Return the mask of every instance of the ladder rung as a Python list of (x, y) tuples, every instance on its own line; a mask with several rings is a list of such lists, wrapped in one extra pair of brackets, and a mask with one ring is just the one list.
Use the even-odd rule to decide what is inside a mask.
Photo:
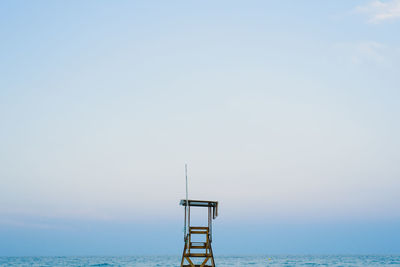
[(190, 234), (208, 234), (208, 231), (202, 231), (196, 230), (192, 230), (191, 229)]
[(203, 246), (190, 246), (190, 249), (205, 249), (206, 247), (206, 245), (201, 245)]
[(207, 248), (207, 243), (205, 242), (190, 242), (190, 246), (189, 246), (190, 248), (201, 249)]
[(191, 250), (192, 248), (195, 249), (206, 249), (207, 247), (207, 243), (205, 242), (191, 242), (190, 245)]

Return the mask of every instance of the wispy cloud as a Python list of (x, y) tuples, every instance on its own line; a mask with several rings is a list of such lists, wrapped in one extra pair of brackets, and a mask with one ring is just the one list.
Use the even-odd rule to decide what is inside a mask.
[(355, 12), (365, 14), (369, 17), (368, 21), (375, 24), (390, 20), (400, 19), (400, 0), (382, 1), (376, 0), (369, 3), (365, 5), (356, 7)]
[(387, 63), (388, 59), (390, 58), (388, 54), (390, 49), (385, 45), (381, 43), (372, 41), (362, 41), (364, 42), (352, 43), (339, 43), (335, 44), (335, 48), (339, 51), (354, 64), (365, 64), (370, 63), (382, 65), (382, 64)]
[(358, 58), (353, 59), (359, 62), (362, 57), (365, 60), (374, 61), (372, 62), (380, 63), (384, 62), (386, 57), (385, 55), (387, 47), (384, 44), (376, 42), (371, 41), (367, 42), (361, 42), (355, 45), (355, 51), (357, 54)]

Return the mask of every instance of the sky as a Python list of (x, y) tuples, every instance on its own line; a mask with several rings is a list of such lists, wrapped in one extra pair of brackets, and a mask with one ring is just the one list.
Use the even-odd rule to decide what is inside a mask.
[(319, 254), (400, 253), (400, 141), (399, 106), (400, 62), (400, 0), (311, 1), (104, 1), (6, 1), (0, 4), (0, 256), (47, 255), (101, 255), (180, 254), (183, 247), (183, 209), (177, 204), (185, 195), (184, 163), (188, 163), (189, 197), (195, 199), (219, 200), (221, 214), (214, 222), (214, 254), (293, 253)]

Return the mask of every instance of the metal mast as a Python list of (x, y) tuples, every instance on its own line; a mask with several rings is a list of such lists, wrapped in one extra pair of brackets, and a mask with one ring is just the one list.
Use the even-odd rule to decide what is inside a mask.
[(186, 198), (185, 215), (185, 222), (184, 233), (185, 231), (184, 236), (185, 234), (184, 238), (186, 239), (187, 231), (186, 222), (188, 214), (187, 212), (188, 202), (188, 185), (187, 168), (187, 163), (185, 163), (185, 171), (186, 187)]

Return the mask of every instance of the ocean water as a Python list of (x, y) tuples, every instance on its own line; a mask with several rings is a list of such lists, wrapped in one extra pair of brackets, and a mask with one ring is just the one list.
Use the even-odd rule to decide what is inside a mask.
[[(263, 266), (400, 266), (400, 255), (352, 255), (350, 256), (340, 255), (318, 256), (306, 255), (269, 255), (265, 256), (220, 256), (215, 258), (217, 267), (248, 266), (256, 267)], [(126, 266), (149, 267), (157, 266), (170, 267), (178, 267), (180, 262), (180, 256), (135, 256), (113, 257), (103, 257), (96, 256), (92, 257), (0, 257), (0, 266), (20, 266), (39, 267), (76, 266)]]

